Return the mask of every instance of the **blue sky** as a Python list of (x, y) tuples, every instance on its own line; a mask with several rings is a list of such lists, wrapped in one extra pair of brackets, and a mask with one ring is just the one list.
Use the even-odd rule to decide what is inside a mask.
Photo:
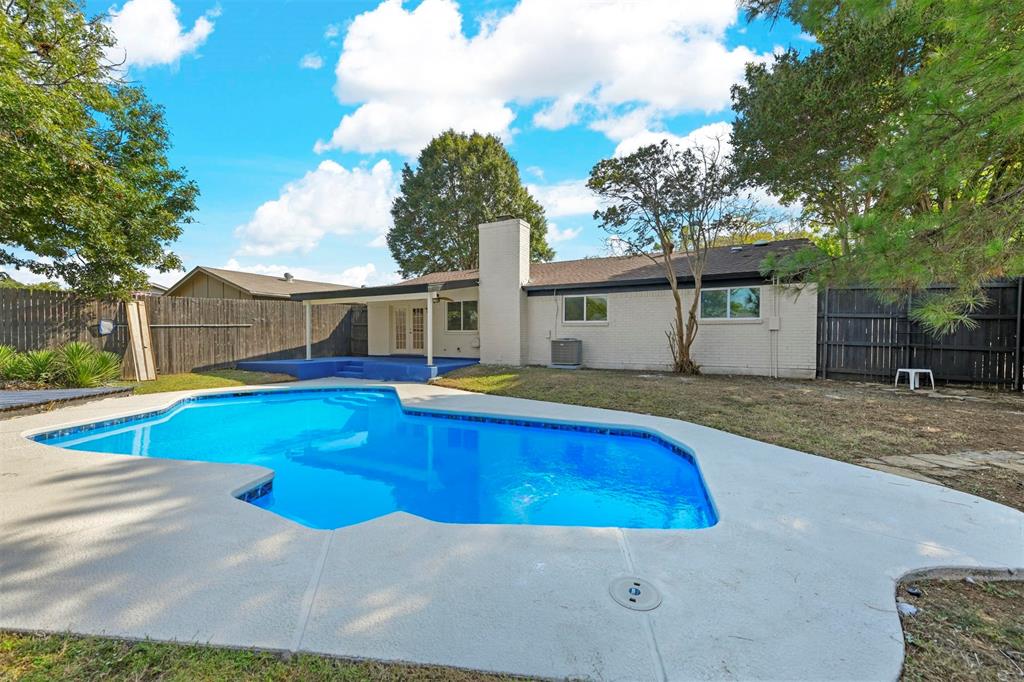
[[(525, 180), (549, 212), (554, 247), (560, 260), (606, 253), (605, 236), (590, 218), (594, 203), (581, 184), (595, 161), (660, 138), (728, 132), (728, 86), (740, 77), (744, 61), (763, 59), (780, 46), (806, 49), (812, 44), (789, 24), (747, 23), (729, 0), (534, 0), (300, 1), (130, 0), (118, 3), (88, 2), (89, 14), (109, 14), (132, 79), (145, 87), (151, 99), (165, 107), (173, 142), (172, 163), (186, 167), (201, 189), (197, 224), (187, 226), (175, 249), (189, 268), (202, 264), (278, 275), (286, 268), (300, 277), (372, 285), (395, 280), (395, 267), (381, 238), (389, 223), (388, 209), (401, 168), (430, 137), (446, 127), (497, 133), (504, 139)], [(180, 273), (154, 279), (172, 282)]]

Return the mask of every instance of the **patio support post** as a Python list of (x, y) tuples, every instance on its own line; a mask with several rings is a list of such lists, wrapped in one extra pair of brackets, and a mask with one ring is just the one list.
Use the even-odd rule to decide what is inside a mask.
[(311, 308), (311, 302), (305, 300), (304, 304), (305, 324), (305, 360), (311, 360), (311, 343), (312, 331)]
[(433, 365), (433, 314), (432, 310), (433, 302), (433, 294), (429, 292), (427, 296), (426, 315), (426, 343), (427, 363), (428, 367)]

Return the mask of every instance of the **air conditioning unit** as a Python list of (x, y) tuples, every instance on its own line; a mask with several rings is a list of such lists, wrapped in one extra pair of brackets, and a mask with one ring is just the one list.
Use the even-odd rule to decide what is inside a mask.
[(557, 338), (551, 340), (551, 365), (554, 367), (580, 367), (582, 360), (582, 342), (580, 339), (568, 338)]

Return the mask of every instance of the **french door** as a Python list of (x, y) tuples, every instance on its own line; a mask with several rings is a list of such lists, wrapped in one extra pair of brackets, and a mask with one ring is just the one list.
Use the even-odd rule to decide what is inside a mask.
[(420, 306), (397, 305), (392, 307), (393, 314), (392, 335), (392, 351), (396, 353), (423, 353), (425, 348), (425, 330), (426, 312), (424, 307)]

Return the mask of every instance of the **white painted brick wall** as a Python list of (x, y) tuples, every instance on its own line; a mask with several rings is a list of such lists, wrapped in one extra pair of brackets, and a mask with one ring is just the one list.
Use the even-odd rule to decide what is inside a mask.
[[(582, 339), (584, 364), (589, 367), (623, 369), (670, 369), (671, 357), (665, 332), (670, 328), (673, 312), (671, 292), (667, 290), (654, 291), (613, 293), (608, 295), (609, 319), (607, 323), (566, 323), (561, 321), (562, 296), (534, 296), (528, 298), (529, 330), (527, 363), (545, 365), (550, 362), (550, 338), (562, 337)], [(813, 287), (806, 287), (797, 298), (793, 287), (785, 294), (768, 285), (762, 286), (761, 319), (756, 321), (702, 321), (694, 348), (694, 358), (706, 373), (770, 375), (771, 361), (769, 321), (777, 302), (780, 322), (777, 345), (779, 374), (786, 377), (813, 378), (815, 369), (816, 337), (816, 298)], [(692, 291), (683, 291), (684, 313), (692, 299)]]
[(529, 226), (518, 218), (479, 225), (480, 280), (479, 291), (480, 298), (481, 340), (480, 358), (483, 364), (497, 364), (520, 365), (524, 360), (524, 352), (528, 346), (526, 339), (526, 296), (521, 287), (529, 279)]
[[(452, 332), (447, 332), (446, 317), (447, 304), (445, 300), (434, 302), (434, 350), (435, 356), (444, 357), (453, 357), (480, 358), (480, 331)], [(467, 288), (446, 290), (441, 292), (441, 296), (454, 301), (473, 300), (479, 300), (479, 290), (476, 286)], [(478, 305), (478, 318), (481, 318)]]

